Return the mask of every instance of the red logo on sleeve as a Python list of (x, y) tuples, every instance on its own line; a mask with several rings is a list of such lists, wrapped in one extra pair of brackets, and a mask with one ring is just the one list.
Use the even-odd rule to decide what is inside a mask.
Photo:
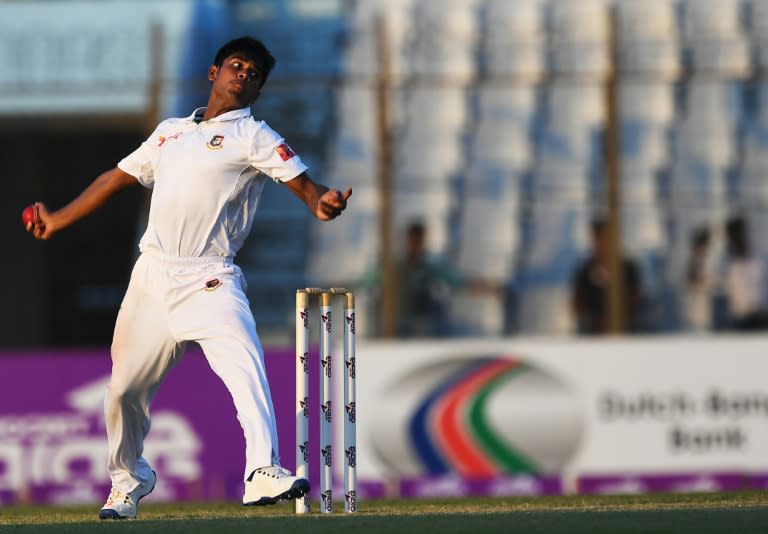
[(276, 151), (283, 161), (287, 161), (296, 155), (288, 144), (283, 143), (275, 148), (275, 152)]

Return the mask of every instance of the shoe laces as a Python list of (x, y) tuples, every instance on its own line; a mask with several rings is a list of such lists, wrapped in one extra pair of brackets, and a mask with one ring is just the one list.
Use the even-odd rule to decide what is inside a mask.
[(274, 465), (255, 469), (255, 473), (274, 478), (280, 478), (291, 477), (292, 475), (290, 471), (280, 466)]
[(124, 493), (117, 488), (113, 486), (108, 497), (107, 501), (107, 505), (111, 506), (117, 504), (130, 504), (131, 500), (128, 494)]

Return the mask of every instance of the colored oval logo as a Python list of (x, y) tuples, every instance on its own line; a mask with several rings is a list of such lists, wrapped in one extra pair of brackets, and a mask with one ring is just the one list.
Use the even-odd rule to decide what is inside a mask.
[(514, 474), (537, 475), (560, 472), (577, 450), (583, 435), (584, 417), (583, 408), (575, 391), (551, 373), (513, 357), (492, 356), (483, 358), (467, 357), (426, 365), (391, 382), (384, 389), (401, 426), (398, 430), (392, 428), (392, 412), (388, 414), (387, 420), (372, 422), (376, 453), (382, 463), (402, 476), (457, 474), (475, 480)]

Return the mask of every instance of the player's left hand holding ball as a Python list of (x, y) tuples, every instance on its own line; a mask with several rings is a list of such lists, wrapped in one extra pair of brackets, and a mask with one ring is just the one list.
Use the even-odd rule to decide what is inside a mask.
[(46, 228), (45, 221), (48, 216), (48, 211), (44, 204), (38, 202), (26, 207), (22, 212), (22, 221), (27, 231), (29, 232), (38, 239), (47, 239), (44, 236)]

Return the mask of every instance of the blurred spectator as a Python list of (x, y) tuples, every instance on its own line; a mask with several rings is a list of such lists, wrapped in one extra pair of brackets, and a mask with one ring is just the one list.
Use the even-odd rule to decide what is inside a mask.
[(724, 276), (724, 289), (727, 303), (730, 327), (736, 330), (756, 330), (768, 327), (768, 267), (766, 263), (766, 258), (754, 255), (750, 249), (747, 220), (738, 216), (727, 220), (726, 228), (727, 257)]
[[(403, 254), (396, 262), (397, 292), (397, 337), (434, 337), (448, 334), (447, 307), (451, 291), (463, 284), (462, 279), (444, 261), (429, 254), (427, 247), (427, 228), (422, 221), (412, 221), (406, 228)], [(360, 282), (363, 287), (377, 287), (381, 290), (381, 273), (378, 269), (366, 274)]]
[(713, 301), (713, 293), (715, 277), (710, 247), (711, 241), (710, 229), (706, 227), (701, 227), (693, 230), (689, 244), (689, 255), (687, 261), (685, 275), (685, 314), (686, 324), (689, 329), (696, 331), (706, 331), (712, 328)]
[[(571, 282), (571, 310), (575, 317), (577, 330), (580, 334), (604, 334), (609, 332), (608, 291), (610, 282), (609, 259), (611, 253), (606, 220), (596, 218), (591, 225), (592, 251), (575, 269)], [(621, 259), (624, 286), (625, 326), (626, 331), (637, 331), (642, 323), (641, 278), (639, 268), (633, 260), (625, 257)]]
[[(449, 263), (429, 253), (427, 246), (428, 233), (426, 225), (421, 220), (412, 220), (405, 230), (403, 251), (395, 266), (397, 285), (396, 297), (397, 305), (396, 336), (406, 338), (447, 336), (455, 333), (449, 318), (450, 297), (458, 290), (481, 294), (503, 295), (506, 288), (503, 284), (491, 281), (471, 279), (453, 269)], [(385, 289), (381, 287), (381, 273), (378, 268), (365, 274), (358, 283), (361, 289), (373, 289), (379, 293)], [(374, 296), (373, 306), (378, 310), (381, 303), (381, 294)]]
[(408, 227), (406, 231), (404, 256), (397, 262), (398, 298), (398, 334), (403, 337), (411, 337), (434, 336), (446, 334), (446, 314), (450, 290), (458, 287), (461, 283), (460, 277), (450, 269), (446, 263), (430, 256), (427, 250), (427, 229), (422, 222), (413, 222)]

